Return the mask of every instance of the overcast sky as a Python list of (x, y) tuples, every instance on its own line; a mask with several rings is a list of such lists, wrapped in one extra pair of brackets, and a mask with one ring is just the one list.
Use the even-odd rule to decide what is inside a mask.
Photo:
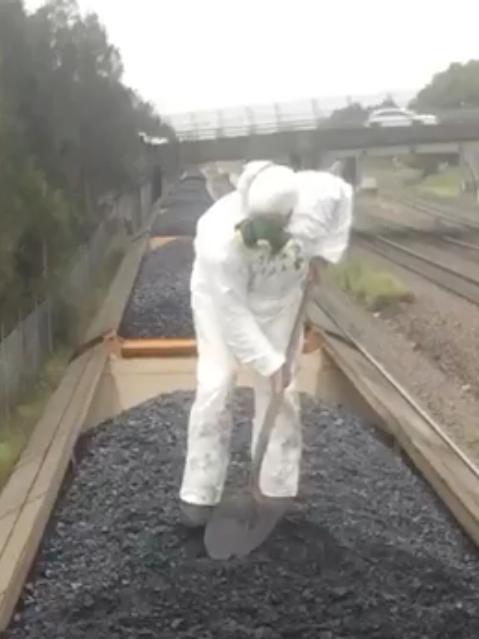
[[(235, 0), (80, 0), (81, 9), (96, 11), (107, 29), (111, 40), (121, 50), (126, 72), (125, 81), (158, 107), (162, 114), (215, 107), (279, 101), (302, 98), (363, 94), (421, 88), (435, 72), (448, 66), (450, 62), (479, 58), (479, 39), (478, 34), (479, 2), (475, 0), (457, 0), (441, 4), (436, 0)], [(44, 3), (40, 0), (26, 0), (26, 5), (32, 9)]]

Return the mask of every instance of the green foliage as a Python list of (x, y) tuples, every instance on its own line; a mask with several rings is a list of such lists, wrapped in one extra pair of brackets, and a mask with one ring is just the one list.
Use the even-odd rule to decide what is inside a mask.
[(55, 349), (43, 364), (37, 377), (21, 396), (19, 401), (6, 419), (0, 420), (0, 491), (7, 480), (33, 429), (44, 411), (47, 401), (58, 384), (72, 355), (72, 348), (78, 345), (80, 337), (84, 337), (86, 329), (104, 299), (109, 286), (124, 254), (124, 244), (120, 236), (110, 246), (101, 269), (97, 273), (96, 286), (90, 289), (88, 297), (79, 308), (74, 299), (68, 298), (58, 289), (55, 304), (55, 312), (61, 314), (64, 320), (58, 324), (64, 332), (56, 336), (61, 345)]
[(430, 83), (419, 92), (412, 104), (412, 108), (423, 109), (443, 109), (472, 108), (479, 107), (479, 60), (471, 60), (465, 64), (457, 63), (451, 64), (448, 69), (435, 75)]
[(379, 311), (389, 307), (394, 306), (401, 302), (414, 302), (414, 296), (397, 277), (389, 273), (379, 270), (372, 264), (362, 259), (357, 258), (347, 260), (329, 269), (329, 276), (336, 285), (354, 298), (371, 311)]
[(381, 108), (397, 107), (397, 105), (391, 96), (387, 95), (381, 103), (366, 107), (357, 102), (351, 102), (346, 106), (336, 110), (332, 113), (329, 119), (329, 123), (333, 125), (340, 126), (348, 125), (351, 126), (360, 126), (366, 121), (370, 113), (375, 110)]
[(461, 169), (457, 167), (450, 167), (437, 174), (429, 177), (420, 183), (417, 187), (421, 193), (430, 194), (438, 197), (453, 198), (461, 197), (460, 196), (463, 190), (463, 185), (465, 177)]
[(2, 442), (0, 439), (0, 489), (2, 488), (12, 469), (19, 455), (19, 451), (21, 450), (21, 446), (12, 436)]
[(364, 123), (368, 116), (368, 110), (359, 103), (355, 102), (352, 102), (345, 107), (335, 110), (331, 115), (329, 119), (330, 124), (339, 126), (344, 125), (356, 125), (358, 126)]
[(132, 187), (145, 169), (143, 148), (138, 134), (141, 130), (151, 135), (174, 135), (149, 106), (121, 82), (123, 68), (119, 52), (112, 46), (103, 27), (95, 15), (81, 16), (76, 0), (52, 0), (32, 15), (26, 14), (22, 0), (0, 0), (0, 322), (8, 326), (31, 306), (34, 297), (42, 297), (45, 287), (45, 265), (51, 277), (63, 269), (78, 246), (85, 242), (101, 221), (103, 213), (99, 203), (105, 195)]
[(65, 350), (58, 350), (50, 356), (43, 366), (38, 377), (7, 419), (3, 420), (0, 424), (0, 491), (8, 479), (33, 429), (43, 412), (49, 397), (58, 384), (63, 374), (69, 358), (69, 352)]
[(424, 179), (430, 176), (438, 174), (442, 165), (446, 164), (452, 166), (457, 166), (459, 162), (459, 154), (419, 154), (411, 154), (405, 158), (405, 164), (411, 168), (420, 171), (421, 179)]

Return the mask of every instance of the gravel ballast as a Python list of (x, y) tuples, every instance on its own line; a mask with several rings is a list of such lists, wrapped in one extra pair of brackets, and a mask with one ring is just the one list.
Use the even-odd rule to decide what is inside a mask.
[(183, 236), (194, 237), (198, 218), (212, 205), (213, 201), (206, 187), (206, 178), (199, 172), (189, 174), (175, 185), (165, 199), (162, 205), (163, 213), (157, 216), (152, 226), (152, 235), (159, 236)]
[(194, 254), (192, 240), (181, 237), (147, 253), (142, 262), (119, 331), (120, 336), (127, 338), (192, 338), (194, 334), (190, 297), (190, 280)]
[[(200, 536), (184, 530), (178, 522), (177, 497), (184, 455), (186, 423), (192, 397), (190, 393), (174, 393), (138, 407), (95, 430), (84, 443), (84, 454), (70, 488), (60, 500), (38, 562), (35, 580), (26, 587), (23, 605), (6, 639), (159, 639), (253, 638), (258, 639), (477, 639), (479, 633), (477, 599), (479, 576), (477, 554), (424, 483), (358, 419), (346, 413), (327, 410), (311, 399), (303, 398), (305, 437), (300, 508), (286, 518), (265, 545), (245, 560), (214, 562), (205, 556)], [(236, 395), (232, 472), (233, 483), (245, 478), (251, 397), (246, 390)]]
[[(446, 430), (473, 461), (479, 465), (479, 442), (477, 425), (479, 412), (479, 314), (477, 306), (410, 271), (382, 257), (364, 250), (353, 243), (350, 253), (353, 257), (363, 259), (381, 271), (393, 274), (415, 295), (415, 302), (383, 310), (374, 317), (340, 291), (332, 291), (339, 319), (349, 322), (368, 349)], [(398, 208), (389, 202), (369, 203), (373, 213), (385, 218), (385, 225), (390, 221), (405, 223), (421, 220), (421, 214), (406, 207)], [(470, 273), (476, 278), (478, 253), (449, 244), (440, 261), (455, 269), (467, 261)], [(475, 242), (474, 237), (464, 238), (467, 242)], [(360, 209), (360, 214), (364, 215), (365, 209)]]
[(326, 292), (333, 300), (337, 315), (361, 340), (366, 347), (441, 425), (477, 466), (479, 462), (479, 442), (477, 426), (479, 411), (479, 313), (477, 307), (381, 257), (353, 247), (351, 255), (366, 260), (381, 271), (393, 274), (416, 296), (413, 304), (400, 304), (397, 308), (385, 309), (374, 317), (340, 290)]

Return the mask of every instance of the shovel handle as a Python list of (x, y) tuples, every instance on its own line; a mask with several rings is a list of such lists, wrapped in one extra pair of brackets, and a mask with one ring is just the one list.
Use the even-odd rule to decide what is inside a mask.
[[(283, 402), (284, 392), (284, 388), (278, 393), (273, 394), (267, 409), (263, 423), (257, 439), (252, 462), (251, 477), (251, 486), (254, 491), (260, 491), (259, 486), (259, 477), (263, 461), (269, 441), (272, 430), (274, 426), (280, 409)], [(307, 303), (309, 299), (309, 295), (312, 284), (307, 281), (303, 294), (286, 352), (286, 365), (291, 366), (292, 361), (296, 348), (303, 322)]]

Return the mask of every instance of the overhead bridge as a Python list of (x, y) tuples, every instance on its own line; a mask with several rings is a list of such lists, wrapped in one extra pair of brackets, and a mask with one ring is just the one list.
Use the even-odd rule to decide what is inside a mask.
[(245, 130), (233, 135), (213, 137), (198, 137), (194, 139), (181, 139), (174, 145), (160, 147), (159, 153), (164, 155), (173, 153), (182, 165), (199, 164), (216, 161), (251, 160), (271, 157), (275, 158), (292, 155), (314, 159), (326, 153), (333, 153), (339, 157), (348, 157), (361, 154), (372, 155), (384, 155), (404, 153), (460, 153), (466, 145), (479, 142), (479, 122), (477, 123), (451, 123), (432, 126), (421, 126), (373, 129), (362, 127), (294, 129), (267, 132)]
[(170, 124), (175, 128), (177, 139), (176, 143), (158, 146), (155, 153), (166, 162), (174, 161), (179, 166), (194, 165), (217, 161), (230, 161), (272, 158), (290, 161), (304, 167), (317, 168), (329, 162), (331, 158), (352, 157), (358, 159), (365, 155), (386, 155), (406, 153), (464, 153), (479, 142), (479, 111), (458, 110), (451, 112), (438, 113), (439, 124), (434, 126), (416, 125), (408, 127), (382, 128), (375, 129), (351, 122), (333, 125), (328, 112), (320, 108), (318, 101), (312, 100), (299, 103), (279, 104), (176, 115), (169, 118)]

